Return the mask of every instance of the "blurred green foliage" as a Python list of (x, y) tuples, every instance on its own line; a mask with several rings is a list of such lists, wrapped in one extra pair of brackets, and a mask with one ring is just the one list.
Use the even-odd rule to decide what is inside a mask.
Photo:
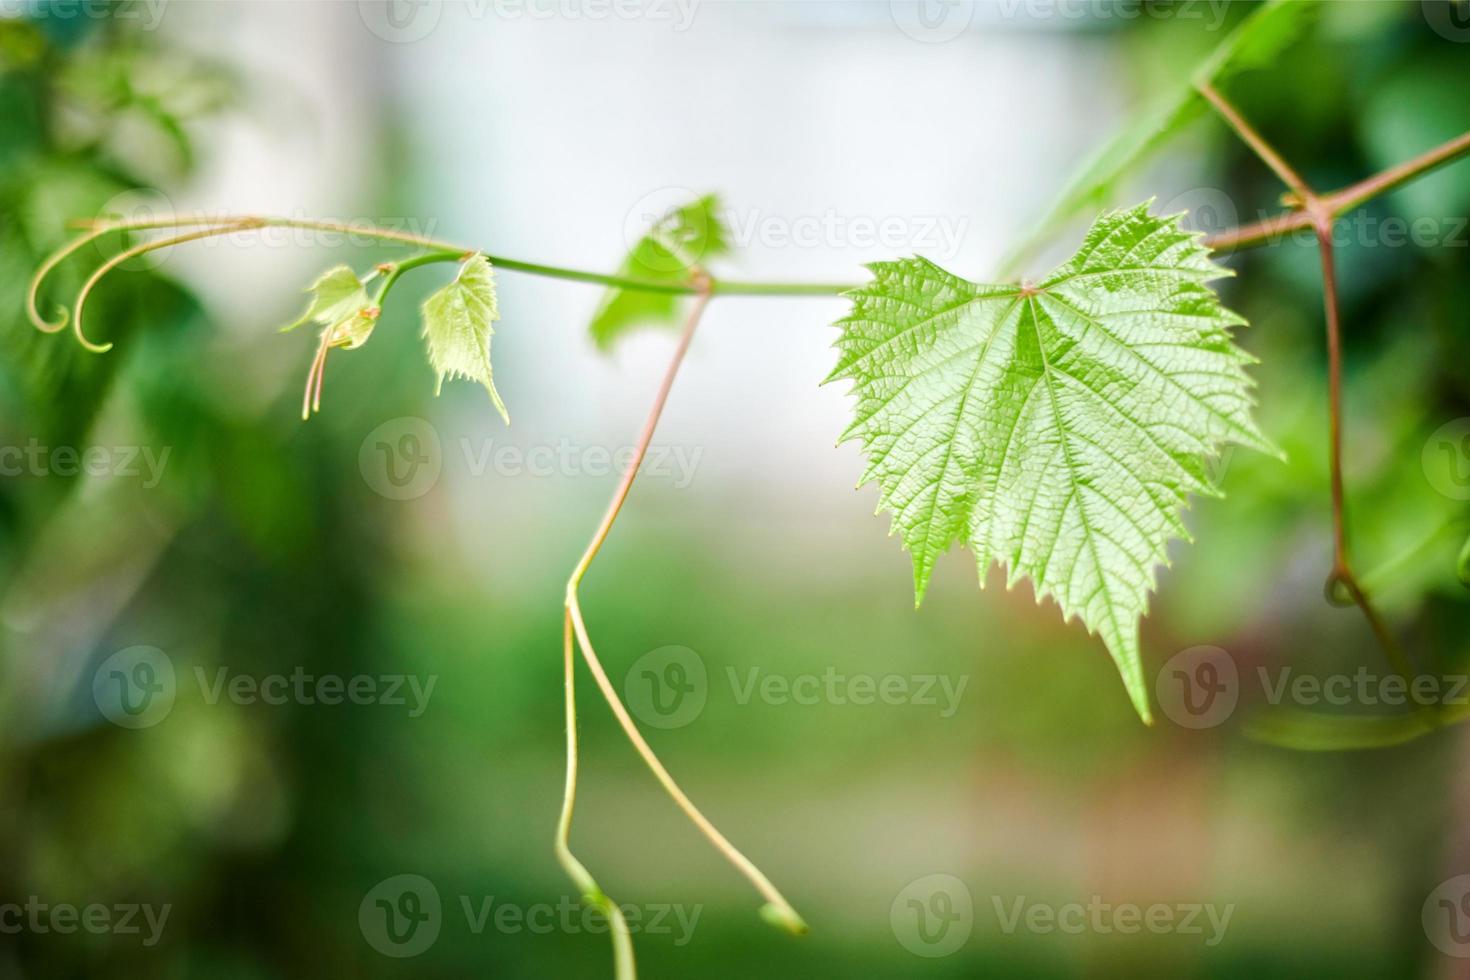
[[(559, 600), (564, 578), (609, 489), (595, 481), (525, 493), (484, 480), (468, 504), (445, 488), (400, 506), (374, 493), (358, 473), (362, 434), (390, 417), (425, 413), (429, 386), (400, 368), (417, 341), (386, 338), (321, 420), (299, 424), (292, 385), (263, 400), (237, 375), (195, 300), (147, 268), (120, 273), (97, 294), (94, 324), (116, 351), (95, 357), (24, 322), (24, 283), (74, 219), (195, 160), (190, 121), (231, 104), (230, 73), (128, 32), (126, 23), (0, 18), (0, 446), (144, 446), (172, 452), (161, 484), (30, 473), (0, 481), (0, 712), (0, 901), (170, 904), (162, 939), (27, 931), (0, 935), (0, 977), (605, 976), (609, 965), (604, 935), (472, 930), (459, 901), (557, 905), (569, 891), (549, 846), (562, 780)], [(1211, 731), (1140, 727), (1097, 643), (994, 576), (977, 597), (964, 556), (948, 556), (922, 614), (913, 613), (902, 562), (876, 521), (771, 525), (762, 496), (702, 482), (695, 493), (642, 485), (584, 589), (584, 609), (615, 678), (647, 650), (674, 642), (697, 650), (715, 681), (696, 721), (649, 737), (702, 806), (781, 884), (814, 928), (798, 943), (759, 924), (753, 899), (660, 794), (583, 681), (583, 779), (577, 849), (616, 899), (703, 906), (692, 942), (638, 936), (645, 976), (1418, 978), (1436, 966), (1419, 921), (1423, 896), (1448, 874), (1463, 812), (1466, 733), (1457, 728), (1379, 752), (1300, 754), (1248, 740), (1238, 717)], [(1247, 675), (1260, 666), (1321, 673), (1383, 668), (1360, 616), (1321, 601), (1329, 550), (1320, 284), (1312, 245), (1292, 240), (1240, 255), (1225, 299), (1250, 318), (1263, 428), (1290, 453), (1288, 464), (1242, 452), (1224, 460), (1225, 501), (1202, 501), (1143, 630), (1151, 670), (1196, 643), (1226, 647)], [(1422, 668), (1464, 670), (1470, 616), (1455, 570), (1466, 506), (1435, 491), (1420, 458), (1440, 425), (1470, 415), (1470, 278), (1462, 242), (1395, 246), (1368, 232), (1343, 247), (1350, 519), (1357, 562)], [(1415, 4), (1338, 4), (1273, 67), (1235, 77), (1229, 94), (1313, 183), (1337, 187), (1464, 130), (1470, 67), (1461, 45), (1428, 29)], [(1210, 949), (1188, 936), (1004, 935), (991, 916), (991, 896), (1073, 902), (1096, 893), (1114, 900), (1237, 903), (1228, 940)], [(418, 718), (381, 706), (210, 704), (192, 677), (231, 674), (435, 675), (433, 708)], [(951, 717), (910, 705), (738, 703), (725, 672), (824, 673), (964, 676), (962, 707)], [(961, 876), (976, 898), (976, 932), (960, 953), (927, 961), (894, 941), (889, 906), (908, 882), (939, 870)], [(359, 928), (359, 904), (379, 881), (408, 871), (431, 879), (446, 905), (439, 941), (412, 961), (380, 956)], [(108, 723), (93, 698), (93, 676), (113, 652), (141, 643), (168, 651), (181, 683), (165, 721), (136, 732)], [(1190, 131), (1208, 151), (1157, 179), (1225, 193), (1243, 222), (1277, 206), (1273, 177), (1211, 120)], [(1164, 59), (1187, 60), (1214, 44), (1196, 20), (1141, 20), (1109, 36), (1144, 91)], [(1464, 163), (1366, 207), (1374, 220), (1436, 218), (1448, 234), (1470, 207)], [(78, 287), (88, 256), (65, 265), (43, 296), (48, 311)], [(455, 508), (485, 514), (486, 540), (455, 540)], [(466, 431), (462, 415), (434, 416), (447, 441)], [(484, 395), (445, 399), (484, 414)]]

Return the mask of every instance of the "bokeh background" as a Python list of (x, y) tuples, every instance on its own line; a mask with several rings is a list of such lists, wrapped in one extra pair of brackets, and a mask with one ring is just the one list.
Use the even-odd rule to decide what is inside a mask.
[[(316, 273), (341, 261), (363, 271), (403, 251), (304, 233), (211, 241), (126, 266), (99, 288), (89, 320), (116, 349), (99, 357), (30, 327), (23, 314), (27, 278), (77, 218), (194, 209), (372, 221), (525, 259), (610, 270), (661, 207), (717, 191), (735, 248), (717, 275), (857, 282), (863, 262), (917, 252), (973, 279), (989, 276), (1090, 151), (1172, 85), (1254, 7), (1247, 3), (471, 3), (57, 3), (0, 3), (0, 444), (35, 458), (0, 479), (0, 904), (169, 908), (159, 932), (18, 927), (0, 911), (0, 975), (20, 977), (608, 977), (609, 945), (551, 855), (563, 766), (561, 591), (616, 482), (605, 460), (630, 447), (672, 347), (668, 331), (642, 331), (604, 356), (586, 336), (598, 288), (503, 272), (493, 357), (511, 428), (472, 384), (435, 386), (417, 337), (416, 302), (443, 279), (433, 268), (403, 281), (367, 348), (330, 359), (322, 416), (302, 424), (296, 405), (314, 337), (280, 334)], [(1312, 752), (1263, 741), (1252, 719), (1274, 716), (1259, 677), (1385, 674), (1361, 616), (1323, 602), (1330, 547), (1321, 297), (1314, 247), (1293, 239), (1233, 257), (1226, 299), (1249, 317), (1263, 428), (1288, 451), (1287, 463), (1233, 452), (1217, 468), (1227, 498), (1199, 502), (1142, 634), (1150, 677), (1205, 658), (1234, 674), (1236, 709), (1140, 724), (1100, 643), (991, 573), (982, 592), (968, 554), (949, 555), (917, 613), (908, 568), (851, 446), (833, 448), (848, 409), (841, 386), (821, 387), (842, 299), (722, 298), (709, 311), (655, 440), (655, 457), (583, 587), (583, 606), (607, 667), (676, 778), (807, 916), (812, 934), (796, 941), (756, 920), (757, 899), (663, 796), (582, 674), (582, 774), (575, 847), (610, 895), (641, 909), (637, 951), (646, 977), (1470, 977), (1470, 906), (1456, 919), (1470, 862), (1470, 738), (1454, 725), (1394, 747)], [(1434, 677), (1465, 671), (1470, 607), (1454, 566), (1470, 522), (1470, 374), (1470, 163), (1375, 200), (1342, 234), (1350, 523), (1358, 566), (1421, 670)], [(1229, 94), (1316, 186), (1342, 186), (1470, 128), (1470, 24), (1462, 7), (1436, 2), (1333, 2), (1273, 67), (1234, 78)], [(1126, 184), (1118, 204), (1152, 197), (1211, 231), (1278, 208), (1274, 178), (1215, 120), (1204, 117)], [(1231, 916), (1222, 934), (1098, 929), (1005, 928), (1018, 900), (1025, 907), (1188, 905)], [(343, 680), (402, 677), (405, 704), (252, 703), (211, 685), (300, 673)], [(372, 917), (401, 874), (438, 895), (437, 936), (405, 958)], [(118, 715), (110, 684), (146, 660), (173, 699), (149, 716)], [(405, 489), (388, 479), (380, 451), (408, 434), (428, 453), (426, 475)], [(665, 714), (648, 679), (677, 660), (698, 689)], [(42, 298), (53, 309), (105, 255), (92, 246), (62, 267)], [(1399, 726), (1403, 709), (1359, 701), (1304, 708)], [(853, 704), (852, 686), (894, 677), (913, 697)], [(824, 692), (800, 699), (747, 692), (765, 678)], [(66, 461), (94, 447), (97, 473)], [(1419, 218), (1417, 240), (1388, 230)]]

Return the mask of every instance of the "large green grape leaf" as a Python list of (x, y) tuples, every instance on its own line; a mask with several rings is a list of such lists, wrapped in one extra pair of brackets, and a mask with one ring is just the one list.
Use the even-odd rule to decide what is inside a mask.
[(1269, 0), (1239, 24), (1187, 78), (1180, 78), (1177, 87), (1163, 91), (1149, 106), (1141, 109), (1134, 120), (1081, 166), (1046, 214), (1032, 226), (1031, 233), (1018, 244), (1001, 266), (1006, 271), (1017, 269), (1036, 247), (1073, 219), (1111, 205), (1121, 181), (1201, 114), (1206, 104), (1197, 87), (1204, 81), (1219, 86), (1235, 74), (1269, 65), (1281, 51), (1293, 43), (1319, 13), (1321, 0)]
[[(719, 200), (713, 195), (706, 195), (698, 200), (671, 210), (657, 218), (648, 232), (634, 244), (618, 271), (623, 277), (676, 285), (688, 284), (695, 268), (704, 265), (709, 259), (728, 253), (727, 234), (719, 215)], [(605, 351), (622, 335), (639, 326), (674, 325), (678, 323), (682, 297), (676, 293), (612, 288), (606, 292), (591, 322), (590, 331), (598, 347)]]
[(1068, 620), (1075, 614), (1107, 644), (1142, 719), (1151, 720), (1137, 629), (1171, 537), (1189, 538), (1180, 517), (1189, 493), (1218, 494), (1205, 464), (1227, 441), (1277, 453), (1253, 421), (1249, 355), (1233, 345), (1229, 329), (1245, 321), (1222, 305), (1207, 282), (1230, 273), (1212, 261), (1208, 249), (1174, 217), (1152, 217), (1146, 204), (1099, 217), (1076, 254), (1039, 283), (972, 284), (921, 258), (872, 264), (873, 281), (853, 292), (854, 311), (840, 322), (839, 363), (828, 380), (850, 379), (856, 396), (855, 420), (843, 436), (861, 440), (868, 462), (860, 485), (874, 481), (913, 562), (916, 601), (922, 599), (938, 557), (957, 541), (974, 550), (983, 577), (992, 560), (1007, 566), (1009, 585), (1028, 576), (1039, 598), (1053, 597)]

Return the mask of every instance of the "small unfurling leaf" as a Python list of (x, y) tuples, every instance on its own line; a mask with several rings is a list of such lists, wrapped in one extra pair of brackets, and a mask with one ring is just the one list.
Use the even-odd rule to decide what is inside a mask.
[(380, 310), (368, 297), (362, 280), (346, 265), (339, 265), (323, 273), (309, 288), (312, 299), (302, 317), (282, 330), (286, 333), (310, 322), (322, 326), (318, 348), (308, 373), (303, 401), (303, 419), (309, 418), (312, 412), (320, 410), (321, 394), (327, 354), (332, 348), (357, 349), (366, 343), (378, 321)]
[(508, 412), (493, 383), (489, 341), (493, 333), (492, 323), (499, 318), (492, 266), (483, 255), (477, 254), (464, 261), (455, 280), (430, 296), (422, 305), (423, 335), (427, 342), (429, 361), (438, 375), (437, 394), (446, 378), (464, 377), (482, 384), (505, 422), (509, 423)]
[(321, 274), (306, 291), (313, 295), (307, 309), (298, 320), (282, 328), (282, 332), (288, 332), (309, 323), (317, 323), (328, 326), (351, 317), (359, 310), (370, 305), (363, 283), (347, 265), (338, 265)]

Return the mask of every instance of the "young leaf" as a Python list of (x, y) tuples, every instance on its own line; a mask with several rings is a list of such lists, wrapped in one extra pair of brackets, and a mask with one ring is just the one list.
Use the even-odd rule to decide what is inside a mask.
[(1293, 43), (1319, 11), (1321, 0), (1271, 0), (1253, 12), (1215, 48), (1195, 72), (1139, 113), (1135, 122), (1123, 129), (1075, 174), (1051, 209), (1033, 226), (1032, 231), (1001, 265), (1008, 272), (1015, 269), (1038, 245), (1075, 217), (1090, 211), (1094, 213), (1112, 203), (1120, 182), (1201, 113), (1205, 103), (1196, 86), (1204, 81), (1218, 86), (1237, 73), (1269, 65), (1280, 51)]
[(317, 323), (330, 326), (348, 319), (364, 308), (372, 305), (358, 276), (347, 265), (338, 265), (324, 272), (308, 289), (312, 297), (307, 309), (298, 320), (282, 328), (282, 332), (288, 332), (308, 323)]
[(423, 331), (431, 364), (438, 375), (436, 395), (446, 378), (463, 377), (483, 384), (505, 422), (509, 424), (508, 412), (493, 383), (489, 341), (493, 333), (492, 323), (499, 317), (492, 267), (484, 255), (476, 254), (463, 263), (455, 280), (431, 295), (422, 305)]
[[(628, 254), (618, 272), (619, 276), (676, 284), (689, 282), (695, 266), (701, 266), (711, 258), (728, 253), (726, 231), (718, 215), (719, 203), (715, 195), (708, 195), (662, 216)], [(636, 327), (647, 325), (678, 325), (682, 298), (675, 294), (613, 288), (607, 291), (590, 325), (592, 335), (599, 348), (605, 351), (623, 334)]]
[(982, 575), (993, 559), (1008, 567), (1008, 584), (1029, 576), (1039, 598), (1054, 596), (1066, 618), (1076, 615), (1106, 642), (1141, 718), (1151, 720), (1139, 653), (1138, 626), (1171, 537), (1187, 537), (1179, 514), (1190, 492), (1217, 493), (1204, 464), (1226, 441), (1277, 452), (1251, 419), (1251, 384), (1243, 368), (1254, 360), (1232, 343), (1229, 328), (1243, 323), (1205, 283), (1230, 273), (1212, 262), (1207, 248), (1173, 218), (1152, 217), (1145, 205), (1102, 215), (1071, 259), (1037, 284), (980, 285), (959, 278), (920, 258), (873, 264), (874, 281), (855, 291), (853, 313), (840, 322), (839, 363), (828, 380), (850, 379), (857, 397), (856, 418), (843, 437), (861, 439), (869, 462), (860, 484), (874, 480), (913, 561), (916, 599), (922, 599), (938, 556), (958, 541), (975, 551)]
[(307, 290), (314, 295), (302, 317), (281, 330), (287, 332), (308, 323), (322, 325), (319, 346), (308, 373), (303, 401), (303, 419), (309, 418), (312, 411), (319, 410), (327, 355), (332, 348), (355, 349), (366, 343), (378, 321), (380, 310), (369, 298), (359, 277), (347, 266), (339, 265), (322, 274)]

